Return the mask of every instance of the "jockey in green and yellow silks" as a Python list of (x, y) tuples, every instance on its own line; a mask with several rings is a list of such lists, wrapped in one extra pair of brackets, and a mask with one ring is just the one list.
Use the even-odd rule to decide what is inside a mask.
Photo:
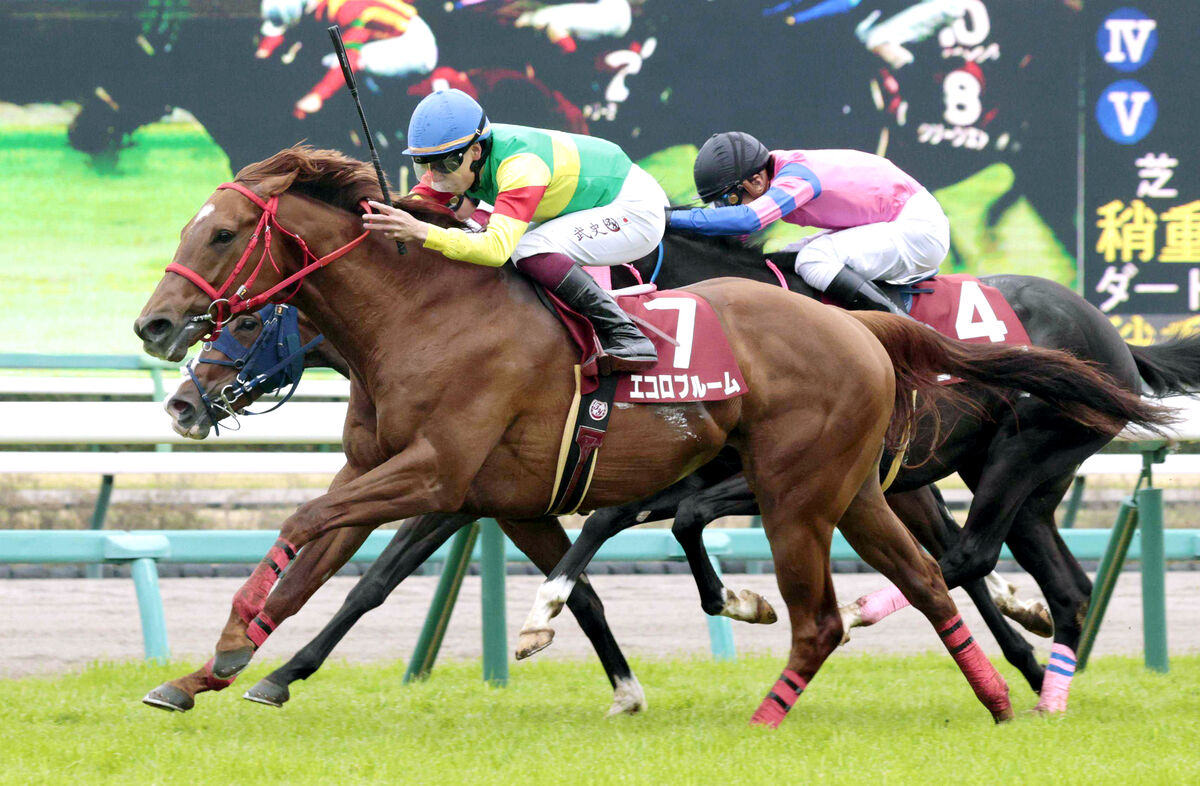
[(411, 155), (421, 180), (411, 193), (446, 205), (457, 196), (494, 205), (492, 215), (484, 232), (439, 228), (384, 205), (378, 215), (364, 216), (364, 225), (402, 241), (417, 242), (450, 258), (496, 267), (512, 259), (518, 270), (542, 284), (594, 324), (612, 370), (641, 370), (656, 362), (654, 346), (579, 265), (608, 266), (633, 261), (651, 252), (663, 237), (667, 198), (655, 179), (634, 164), (617, 145), (601, 139), (516, 125), (490, 124), (482, 108), (469, 95), (457, 90), (444, 90), (429, 95), (418, 105), (410, 122), (407, 155)]

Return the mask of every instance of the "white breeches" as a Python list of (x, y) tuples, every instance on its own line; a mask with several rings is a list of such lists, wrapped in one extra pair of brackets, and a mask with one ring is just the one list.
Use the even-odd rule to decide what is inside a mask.
[(562, 253), (584, 266), (609, 266), (631, 262), (648, 254), (661, 242), (665, 229), (667, 197), (659, 183), (650, 175), (635, 164), (631, 169), (618, 195), (610, 204), (566, 214), (533, 226), (522, 236), (512, 256), (514, 262), (536, 254), (549, 253)]
[(949, 250), (949, 222), (939, 203), (927, 190), (923, 189), (911, 196), (894, 220), (840, 230), (824, 230), (788, 246), (785, 250), (798, 253), (794, 269), (804, 282), (823, 292), (843, 266), (847, 266), (869, 280), (898, 284), (912, 283), (934, 274)]
[[(420, 16), (412, 18), (404, 35), (367, 42), (361, 48), (361, 70), (365, 73), (383, 77), (398, 77), (428, 74), (437, 66), (438, 52), (435, 36), (425, 21)], [(330, 66), (337, 65), (335, 60)]]
[(553, 39), (570, 35), (585, 41), (607, 36), (618, 37), (625, 35), (631, 27), (632, 13), (629, 0), (598, 0), (590, 3), (569, 3), (558, 5), (544, 6), (532, 13), (529, 24), (537, 29), (548, 29)]

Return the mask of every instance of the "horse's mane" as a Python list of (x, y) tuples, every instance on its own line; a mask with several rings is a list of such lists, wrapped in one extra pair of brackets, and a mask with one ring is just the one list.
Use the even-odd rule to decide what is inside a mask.
[(696, 253), (704, 253), (708, 255), (717, 255), (723, 264), (731, 264), (759, 270), (763, 267), (763, 258), (767, 255), (759, 241), (744, 242), (739, 236), (709, 236), (676, 229), (668, 229), (666, 236), (680, 242)]
[[(306, 145), (296, 145), (283, 150), (267, 159), (247, 166), (238, 172), (235, 179), (248, 184), (260, 182), (270, 177), (293, 173), (297, 176), (288, 190), (302, 194), (349, 212), (359, 212), (363, 199), (382, 201), (382, 194), (373, 165), (350, 157), (336, 150), (317, 149)], [(443, 227), (458, 227), (462, 225), (448, 207), (416, 197), (406, 196), (393, 201), (396, 206), (425, 221)]]

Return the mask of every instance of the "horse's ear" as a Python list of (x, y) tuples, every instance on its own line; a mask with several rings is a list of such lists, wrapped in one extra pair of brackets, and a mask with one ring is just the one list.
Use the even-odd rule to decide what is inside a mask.
[(297, 172), (293, 170), (285, 173), (270, 175), (254, 183), (252, 187), (254, 191), (264, 198), (268, 198), (284, 192), (291, 186), (297, 176)]

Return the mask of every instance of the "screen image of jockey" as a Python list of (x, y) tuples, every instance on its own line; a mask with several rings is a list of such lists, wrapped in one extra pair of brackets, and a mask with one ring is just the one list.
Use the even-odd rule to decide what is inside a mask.
[[(399, 77), (428, 74), (437, 66), (438, 50), (433, 32), (418, 14), (413, 4), (404, 0), (261, 0), (262, 38), (255, 55), (261, 59), (269, 58), (283, 42), (287, 29), (297, 24), (306, 13), (319, 21), (340, 25), (351, 70), (382, 77)], [(321, 60), (328, 70), (322, 79), (295, 104), (294, 113), (298, 118), (318, 112), (326, 101), (345, 84), (336, 55), (330, 54)]]
[(461, 90), (439, 90), (422, 99), (411, 117), (405, 154), (411, 156), (420, 180), (410, 193), (446, 205), (460, 197), (494, 206), (485, 231), (475, 232), (433, 226), (389, 205), (370, 203), (379, 213), (363, 215), (364, 226), (406, 243), (418, 243), (449, 258), (496, 268), (511, 259), (519, 271), (548, 289), (594, 325), (606, 357), (601, 358), (602, 372), (644, 370), (657, 362), (655, 347), (581, 265), (610, 266), (633, 261), (653, 251), (664, 235), (667, 198), (658, 181), (631, 161), (619, 146), (602, 139), (517, 125), (491, 124), (480, 104)]
[(919, 183), (885, 158), (856, 150), (769, 150), (751, 135), (737, 131), (713, 135), (700, 149), (693, 169), (698, 194), (710, 207), (671, 210), (668, 219), (669, 228), (711, 235), (746, 235), (779, 220), (823, 230), (784, 249), (796, 253), (795, 270), (806, 283), (848, 307), (902, 313), (873, 281), (907, 285), (935, 274), (949, 249), (949, 221), (936, 199)]
[(514, 23), (514, 27), (528, 27), (545, 32), (549, 40), (565, 52), (574, 52), (577, 47), (576, 40), (592, 40), (604, 37), (621, 37), (628, 33), (632, 23), (632, 7), (629, 0), (596, 0), (592, 2), (575, 2), (544, 6), (521, 13)]
[(899, 69), (913, 62), (914, 57), (906, 46), (924, 41), (946, 26), (964, 17), (967, 11), (967, 0), (921, 0), (880, 22), (882, 11), (874, 10), (856, 26), (855, 35), (868, 49), (886, 62), (892, 69)]

